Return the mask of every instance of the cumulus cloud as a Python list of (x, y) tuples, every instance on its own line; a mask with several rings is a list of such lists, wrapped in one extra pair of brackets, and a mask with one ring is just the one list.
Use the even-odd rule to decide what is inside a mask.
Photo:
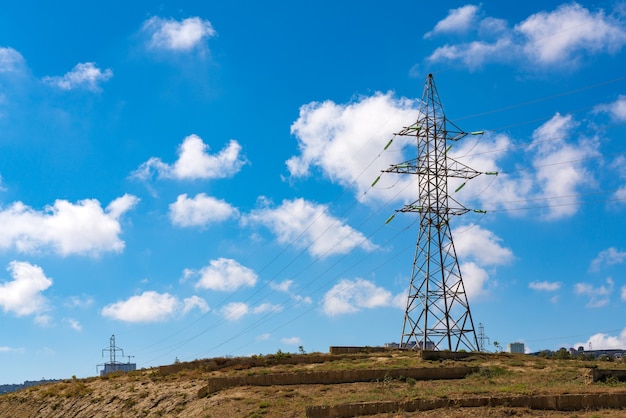
[(23, 71), (25, 65), (25, 61), (23, 57), (19, 52), (12, 48), (8, 47), (0, 47), (0, 73), (10, 73), (19, 72)]
[(281, 244), (287, 244), (302, 248), (306, 248), (312, 256), (321, 257), (337, 254), (346, 254), (356, 248), (360, 248), (366, 251), (373, 251), (376, 247), (365, 236), (340, 220), (329, 215), (327, 206), (317, 204), (301, 199), (284, 200), (278, 208), (268, 208), (256, 209), (244, 218), (244, 223), (256, 223), (266, 226), (274, 233)]
[(601, 251), (595, 259), (591, 263), (589, 270), (592, 271), (598, 271), (605, 266), (619, 264), (623, 263), (626, 258), (626, 251), (620, 251), (614, 247), (607, 248), (608, 249)]
[(292, 290), (294, 282), (289, 279), (279, 283), (271, 282), (270, 281), (269, 285), (271, 289), (277, 291), (285, 293), (290, 296), (289, 297), (297, 302), (301, 302), (307, 304), (312, 304), (312, 299), (308, 296), (302, 296), (298, 294)]
[[(287, 164), (292, 179), (307, 176), (316, 168), (331, 181), (340, 185), (354, 188), (358, 198), (364, 202), (381, 201), (385, 202), (394, 201), (403, 202), (415, 200), (414, 187), (409, 187), (415, 177), (384, 173), (372, 188), (382, 169), (414, 157), (415, 145), (406, 137), (396, 137), (389, 149), (381, 153), (388, 141), (386, 131), (409, 125), (416, 119), (418, 112), (411, 101), (377, 93), (372, 96), (347, 105), (339, 105), (332, 102), (312, 103), (301, 108), (299, 118), (292, 126), (292, 132), (298, 139), (300, 154), (289, 159)], [(524, 148), (525, 158), (531, 161), (535, 169), (505, 172), (500, 162), (509, 159), (511, 152), (493, 152), (499, 150), (515, 149), (515, 142), (508, 135), (487, 133), (478, 141), (469, 139), (455, 143), (449, 152), (450, 157), (478, 170), (499, 172), (497, 177), (483, 175), (471, 180), (458, 196), (465, 203), (479, 202), (474, 208), (486, 203), (488, 210), (504, 209), (516, 211), (511, 214), (524, 215), (518, 208), (528, 206), (528, 201), (545, 199), (544, 219), (556, 219), (573, 215), (580, 208), (576, 197), (553, 199), (559, 196), (579, 194), (580, 187), (593, 184), (594, 177), (588, 168), (588, 159), (599, 155), (599, 141), (595, 138), (580, 137), (576, 141), (572, 138), (578, 123), (569, 115), (557, 114), (534, 131), (531, 145)], [(454, 191), (459, 184), (451, 179), (449, 189)]]
[(570, 63), (579, 59), (583, 51), (591, 54), (602, 52), (614, 52), (620, 49), (626, 42), (626, 32), (621, 24), (608, 16), (601, 10), (594, 13), (576, 3), (562, 5), (552, 12), (540, 12), (531, 16), (516, 26), (516, 30), (525, 36), (524, 52), (532, 61), (544, 64), (552, 64), (566, 62)]
[(475, 224), (470, 224), (456, 228), (453, 232), (454, 242), (457, 254), (461, 258), (471, 258), (483, 265), (504, 265), (510, 263), (513, 259), (513, 254), (511, 249), (500, 246), (502, 239), (495, 235), (494, 233)]
[[(416, 120), (418, 102), (404, 98), (395, 98), (392, 93), (376, 93), (370, 97), (361, 97), (349, 104), (337, 104), (331, 101), (309, 103), (301, 107), (298, 119), (291, 125), (291, 133), (297, 138), (300, 155), (291, 157), (286, 163), (292, 179), (309, 176), (314, 168), (320, 169), (324, 176), (340, 185), (354, 187), (357, 195), (366, 199), (375, 198), (384, 202), (396, 194), (408, 183), (410, 179), (401, 179), (392, 191), (391, 188), (398, 179), (383, 175), (377, 189), (369, 190), (373, 181), (380, 175), (380, 171), (399, 161), (399, 154), (391, 151), (401, 151), (410, 143), (402, 138), (398, 138), (388, 152), (381, 152), (398, 127), (410, 125)], [(367, 195), (361, 196), (367, 191)]]
[(562, 283), (558, 282), (538, 281), (534, 281), (529, 283), (529, 288), (533, 290), (541, 291), (545, 291), (552, 292), (560, 289), (562, 285)]
[(612, 336), (606, 333), (597, 333), (589, 337), (588, 341), (582, 342), (577, 342), (573, 347), (578, 347), (580, 346), (587, 347), (591, 344), (594, 350), (617, 349), (623, 349), (624, 346), (626, 346), (626, 327), (617, 336)]
[(201, 277), (196, 284), (196, 288), (208, 289), (222, 291), (233, 291), (245, 286), (252, 287), (256, 284), (258, 277), (256, 273), (251, 269), (242, 265), (235, 260), (225, 258), (221, 258), (210, 261), (209, 265), (204, 267), (194, 274)]
[(155, 172), (161, 178), (165, 178), (181, 180), (212, 179), (230, 177), (237, 173), (246, 162), (245, 158), (240, 155), (241, 147), (236, 140), (231, 140), (227, 146), (215, 155), (208, 154), (209, 146), (203, 142), (199, 136), (193, 134), (186, 137), (178, 150), (179, 159), (173, 164), (167, 164), (157, 157), (153, 157), (141, 165), (131, 176), (143, 180), (150, 179)]
[[(622, 182), (626, 180), (626, 159), (623, 155), (619, 155), (621, 156), (616, 157), (609, 167), (613, 172), (615, 176), (622, 180)], [(622, 185), (615, 191), (613, 195), (613, 199), (619, 202), (622, 201), (622, 202), (626, 200), (626, 185)]]
[(359, 278), (352, 280), (346, 279), (342, 279), (327, 292), (323, 297), (322, 310), (327, 316), (333, 316), (358, 312), (363, 309), (369, 309), (388, 306), (393, 306), (393, 297), (391, 293), (384, 288), (376, 286), (373, 282)]
[(472, 70), (479, 68), (487, 61), (490, 60), (497, 62), (504, 62), (508, 61), (513, 57), (505, 53), (516, 47), (510, 38), (503, 37), (494, 42), (480, 41), (473, 41), (468, 43), (456, 45), (445, 45), (436, 49), (428, 58), (429, 61), (437, 62), (444, 61), (458, 61)]
[(81, 200), (74, 204), (65, 200), (58, 200), (51, 206), (46, 207), (43, 211), (37, 211), (19, 202), (14, 203), (8, 207), (0, 210), (0, 223), (5, 226), (0, 230), (0, 249), (14, 249), (23, 253), (31, 253), (48, 248), (61, 255), (65, 256), (74, 254), (89, 255), (97, 255), (104, 252), (121, 252), (126, 244), (118, 237), (121, 233), (120, 217), (138, 203), (138, 198), (128, 194), (112, 201), (104, 211), (96, 199)]
[(579, 197), (570, 197), (558, 199), (552, 199), (558, 196), (569, 196), (577, 194), (581, 186), (593, 184), (594, 175), (585, 167), (583, 160), (598, 156), (598, 140), (582, 138), (577, 144), (567, 141), (576, 125), (570, 115), (563, 116), (557, 113), (554, 117), (539, 128), (533, 134), (533, 142), (530, 149), (535, 152), (533, 164), (536, 172), (536, 180), (541, 191), (533, 198), (550, 198), (549, 210), (544, 216), (554, 219), (572, 215), (577, 212), (579, 205)]
[(113, 75), (112, 69), (107, 69), (103, 70), (99, 68), (92, 62), (78, 63), (71, 71), (62, 76), (50, 76), (44, 77), (43, 81), (48, 84), (63, 90), (85, 89), (92, 91), (100, 91), (100, 84), (110, 79)]
[(178, 196), (176, 202), (169, 205), (169, 216), (171, 221), (174, 225), (182, 227), (205, 226), (210, 223), (214, 223), (223, 221), (238, 215), (237, 209), (233, 207), (225, 201), (208, 196), (204, 193), (198, 193), (195, 197), (191, 198), (184, 194)]
[(490, 276), (489, 271), (477, 263), (472, 261), (465, 262), (461, 262), (459, 266), (461, 273), (462, 271), (463, 285), (468, 299), (473, 300), (478, 297), (487, 294), (489, 291), (489, 280)]
[(619, 95), (619, 97), (614, 101), (610, 103), (601, 104), (595, 107), (594, 110), (597, 113), (606, 113), (610, 115), (613, 120), (617, 122), (621, 122), (626, 121), (626, 95)]
[(586, 306), (590, 308), (597, 308), (605, 306), (609, 303), (611, 294), (613, 293), (614, 283), (611, 278), (606, 278), (606, 285), (595, 287), (591, 284), (587, 283), (575, 283), (574, 292), (579, 295), (587, 296), (589, 300)]
[(279, 305), (268, 303), (263, 303), (253, 308), (252, 312), (255, 314), (262, 314), (270, 312), (279, 312), (283, 309), (281, 305)]
[(224, 318), (229, 321), (235, 321), (242, 318), (244, 316), (249, 313), (249, 307), (246, 303), (240, 302), (231, 302), (224, 306), (221, 310), (221, 312)]
[(160, 293), (153, 291), (146, 291), (140, 295), (133, 296), (126, 300), (120, 301), (107, 305), (101, 310), (101, 314), (106, 317), (124, 322), (139, 323), (162, 322), (178, 314), (185, 314), (194, 308), (198, 308), (202, 312), (208, 311), (208, 304), (202, 299), (196, 296), (185, 299), (181, 302), (178, 298), (168, 293)]
[(148, 46), (152, 49), (165, 50), (177, 52), (185, 52), (196, 49), (206, 48), (206, 41), (210, 38), (215, 37), (217, 34), (210, 21), (201, 19), (198, 17), (191, 17), (178, 21), (174, 19), (168, 19), (157, 17), (152, 17), (144, 22), (142, 26), (142, 31), (149, 36)]
[(469, 298), (473, 298), (487, 293), (490, 284), (489, 279), (490, 273), (486, 268), (494, 268), (494, 266), (510, 264), (514, 258), (512, 250), (501, 245), (502, 239), (495, 235), (494, 233), (475, 224), (470, 224), (456, 228), (452, 231), (455, 247), (459, 260), (463, 260), (459, 267), (462, 273), (464, 287)]
[[(450, 150), (450, 156), (467, 165), (481, 170), (498, 172), (497, 176), (480, 176), (468, 182), (458, 196), (453, 193), (455, 199), (462, 199), (464, 203), (473, 203), (489, 211), (504, 209), (514, 216), (523, 216), (529, 207), (540, 207), (540, 213), (544, 220), (555, 220), (574, 215), (579, 210), (580, 202), (579, 195), (583, 187), (595, 185), (595, 177), (589, 167), (590, 161), (599, 155), (599, 140), (595, 137), (589, 138), (581, 136), (576, 141), (573, 137), (578, 123), (569, 115), (557, 114), (533, 132), (531, 144), (523, 149), (525, 159), (531, 162), (533, 170), (519, 170), (504, 171), (500, 165), (499, 160), (510, 156), (511, 152), (492, 152), (516, 147), (514, 142), (505, 135), (485, 135), (477, 145), (469, 140)], [(456, 183), (452, 182), (451, 190), (455, 190)]]
[(42, 313), (48, 310), (48, 300), (41, 294), (53, 284), (52, 279), (46, 277), (41, 267), (25, 262), (11, 261), (8, 266), (7, 269), (12, 277), (11, 281), (0, 283), (0, 305), (5, 313), (10, 312), (18, 316), (34, 315), (43, 316)]
[[(475, 6), (467, 6), (451, 11), (449, 15), (437, 24), (427, 37), (435, 33), (446, 33), (437, 29), (440, 25), (444, 28), (452, 27), (456, 19), (460, 28), (475, 28), (478, 39), (459, 44), (447, 44), (436, 49), (426, 60), (433, 62), (452, 61), (461, 62), (473, 69), (490, 62), (507, 62), (517, 65), (521, 62), (529, 64), (528, 68), (536, 67), (563, 66), (571, 67), (577, 65), (585, 56), (603, 53), (614, 53), (621, 49), (626, 42), (626, 31), (620, 22), (602, 10), (593, 12), (576, 3), (561, 5), (552, 11), (543, 11), (532, 15), (517, 24), (510, 30), (502, 20), (487, 17), (476, 23)], [(493, 35), (495, 30), (499, 33), (497, 37), (480, 38), (486, 34)], [(475, 23), (470, 26), (468, 22)]]
[(424, 37), (427, 38), (439, 33), (461, 33), (467, 31), (470, 27), (476, 23), (477, 15), (480, 7), (473, 5), (466, 5), (458, 8), (449, 10), (448, 16), (436, 24), (433, 30), (425, 34)]
[(209, 311), (209, 307), (207, 302), (203, 299), (195, 295), (188, 298), (183, 299), (182, 306), (182, 314), (185, 315), (194, 309), (198, 309), (200, 312), (205, 313)]

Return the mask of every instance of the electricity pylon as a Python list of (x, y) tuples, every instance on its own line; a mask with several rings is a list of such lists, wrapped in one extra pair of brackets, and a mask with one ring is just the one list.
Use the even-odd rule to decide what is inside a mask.
[[(472, 179), (481, 173), (447, 156), (450, 142), (454, 142), (468, 135), (446, 118), (432, 74), (428, 74), (417, 121), (395, 135), (415, 137), (418, 157), (393, 166), (382, 172), (418, 175), (418, 199), (395, 212), (417, 212), (421, 218), (415, 252), (400, 347), (404, 348), (446, 350), (457, 351), (462, 348), (474, 352), (479, 347), (469, 305), (458, 262), (449, 224), (450, 216), (463, 214), (470, 211), (448, 194), (448, 178)], [(464, 186), (464, 181), (457, 190)]]

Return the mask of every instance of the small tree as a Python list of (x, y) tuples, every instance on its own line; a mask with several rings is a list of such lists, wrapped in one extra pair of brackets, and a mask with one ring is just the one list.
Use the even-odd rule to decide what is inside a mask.
[(563, 360), (572, 358), (571, 357), (569, 352), (566, 348), (562, 347), (555, 353), (554, 358)]
[(499, 342), (498, 341), (494, 341), (493, 344), (496, 349), (498, 352), (502, 352), (503, 351), (501, 346)]

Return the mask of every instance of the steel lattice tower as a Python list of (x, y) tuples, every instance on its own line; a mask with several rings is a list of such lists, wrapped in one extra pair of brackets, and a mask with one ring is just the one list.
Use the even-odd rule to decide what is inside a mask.
[(418, 175), (419, 198), (395, 212), (414, 212), (420, 214), (420, 220), (400, 347), (457, 351), (461, 349), (477, 351), (478, 344), (469, 305), (458, 262), (449, 224), (451, 215), (460, 215), (470, 211), (448, 194), (448, 182), (449, 178), (471, 179), (481, 174), (448, 156), (449, 142), (457, 141), (468, 134), (446, 119), (432, 74), (428, 74), (426, 81), (418, 118), (414, 124), (404, 128), (395, 135), (415, 137), (417, 149), (417, 158), (392, 166), (382, 172)]

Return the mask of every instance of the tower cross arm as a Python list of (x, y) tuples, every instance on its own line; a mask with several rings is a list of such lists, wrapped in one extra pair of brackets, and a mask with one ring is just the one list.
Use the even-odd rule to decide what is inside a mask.
[(482, 173), (470, 167), (451, 158), (448, 158), (448, 162), (446, 172), (446, 176), (449, 177), (459, 178), (466, 179), (472, 179), (478, 176)]
[(411, 174), (419, 174), (417, 163), (417, 159), (413, 159), (402, 163), (392, 165), (388, 168), (381, 171), (384, 173), (388, 173)]

